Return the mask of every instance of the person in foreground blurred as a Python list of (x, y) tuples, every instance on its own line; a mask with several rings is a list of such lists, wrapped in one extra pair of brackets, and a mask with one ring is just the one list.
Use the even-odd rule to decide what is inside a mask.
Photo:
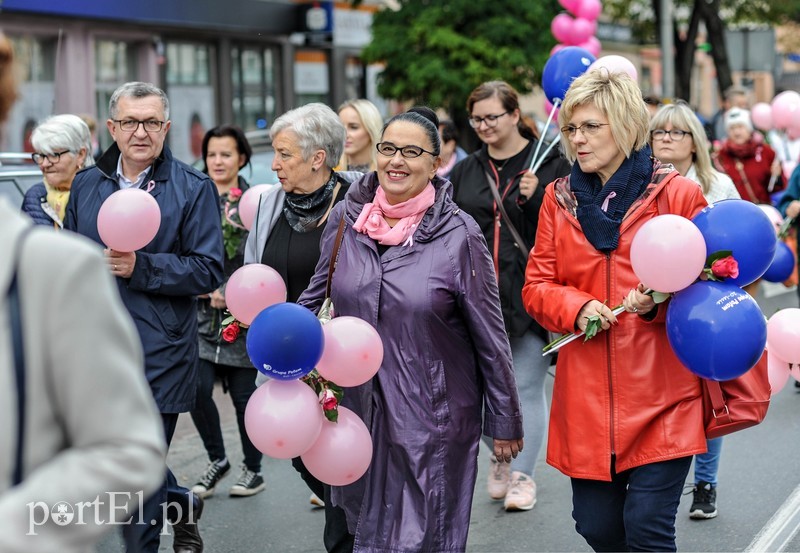
[[(547, 425), (547, 404), (545, 384), (551, 359), (540, 354), (547, 341), (547, 332), (525, 311), (521, 295), (528, 253), (534, 242), (541, 203), (548, 183), (569, 173), (569, 165), (557, 149), (550, 152), (535, 174), (528, 170), (538, 141), (533, 131), (522, 119), (517, 92), (504, 81), (491, 81), (479, 85), (470, 95), (467, 101), (470, 122), (484, 146), (455, 167), (449, 177), (454, 187), (454, 201), (477, 221), (492, 253), (506, 331), (509, 337), (514, 365), (514, 373), (522, 404), (527, 449), (510, 465), (490, 457), (487, 491), (492, 499), (502, 500), (506, 511), (526, 511), (533, 508), (537, 500), (537, 491), (534, 479), (536, 464), (545, 436)], [(500, 207), (491, 188), (502, 201)], [(542, 145), (540, 155), (546, 148)]]
[(332, 280), (331, 298), (336, 316), (356, 316), (376, 327), (384, 346), (383, 364), (375, 377), (363, 385), (346, 389), (343, 404), (363, 419), (373, 439), (373, 459), (366, 475), (351, 485), (331, 489), (332, 502), (344, 508), (357, 551), (465, 551), (481, 431), (494, 438), (494, 454), (508, 463), (522, 448), (522, 419), (491, 260), (478, 225), (451, 200), (451, 184), (435, 175), (440, 162), (440, 145), (435, 112), (423, 107), (392, 117), (384, 128), (378, 146), (378, 169), (354, 182), (343, 202), (335, 206), (322, 239), (322, 252), (314, 276), (298, 303), (318, 311), (325, 297), (328, 267), (341, 219), (346, 223)]
[(346, 130), (346, 139), (343, 153), (339, 165), (340, 170), (353, 171), (364, 173), (374, 171), (376, 167), (376, 155), (375, 146), (379, 139), (383, 120), (376, 106), (366, 99), (347, 100), (339, 107), (338, 114)]
[[(671, 163), (680, 174), (699, 184), (706, 200), (710, 204), (720, 200), (741, 198), (729, 176), (713, 169), (706, 133), (693, 110), (683, 101), (661, 107), (650, 120), (650, 142), (654, 156), (664, 163)], [(693, 500), (690, 510), (690, 517), (699, 520), (717, 517), (716, 497), (717, 479), (723, 437), (713, 439), (707, 440), (707, 452), (695, 456)]]
[[(575, 79), (565, 95), (559, 117), (566, 156), (575, 162), (568, 177), (557, 180), (545, 190), (536, 242), (528, 262), (523, 297), (525, 307), (545, 328), (558, 333), (585, 331), (590, 317), (598, 316), (603, 328), (593, 340), (572, 342), (559, 351), (553, 394), (546, 461), (572, 479), (573, 513), (577, 530), (595, 551), (675, 551), (675, 517), (693, 455), (706, 451), (700, 379), (682, 366), (669, 345), (665, 325), (666, 309), (647, 294), (631, 268), (631, 242), (641, 226), (660, 214), (673, 213), (690, 219), (707, 205), (698, 185), (652, 157), (648, 143), (649, 117), (638, 86), (627, 74), (594, 69)], [(615, 317), (611, 309), (621, 303), (627, 312)]]
[(211, 128), (203, 137), (201, 149), (205, 166), (203, 171), (212, 178), (219, 195), (220, 218), (223, 230), (225, 281), (220, 287), (208, 294), (198, 298), (199, 371), (196, 404), (190, 413), (209, 458), (209, 464), (191, 490), (205, 499), (214, 493), (217, 483), (230, 471), (231, 465), (226, 453), (219, 413), (213, 398), (214, 384), (217, 378), (221, 379), (223, 391), (229, 393), (235, 409), (244, 460), (241, 474), (229, 491), (231, 497), (245, 497), (260, 493), (265, 487), (261, 469), (262, 455), (248, 437), (244, 423), (244, 414), (248, 400), (256, 388), (255, 381), (256, 371), (246, 351), (246, 329), (235, 326), (236, 331), (224, 332), (222, 322), (226, 317), (225, 285), (232, 274), (242, 266), (247, 232), (238, 215), (238, 201), (250, 186), (238, 172), (249, 163), (252, 150), (242, 130), (237, 127), (225, 125)]
[[(287, 288), (287, 301), (295, 302), (308, 285), (320, 256), (320, 239), (327, 225), (332, 207), (344, 198), (352, 180), (362, 173), (335, 172), (345, 145), (345, 128), (336, 113), (322, 103), (312, 103), (283, 114), (271, 125), (270, 132), (275, 153), (272, 168), (278, 176), (281, 185), (262, 193), (256, 217), (247, 240), (244, 263), (262, 263), (275, 269), (282, 276)], [(299, 457), (292, 460), (292, 464), (312, 491), (311, 501), (313, 505), (324, 506), (326, 518), (323, 543), (329, 552), (348, 551), (352, 546), (352, 539), (347, 530), (344, 512), (329, 502), (329, 487), (310, 474)]]
[[(168, 98), (164, 92), (150, 83), (130, 82), (119, 86), (110, 97), (107, 127), (114, 141), (95, 165), (75, 176), (64, 227), (102, 243), (98, 229), (98, 213), (105, 200), (116, 191), (136, 187), (150, 193), (159, 205), (160, 223), (157, 233), (149, 244), (134, 253), (105, 249), (108, 268), (116, 279), (120, 294), (135, 322), (145, 351), (146, 375), (162, 417), (163, 433), (169, 446), (177, 424), (179, 413), (189, 411), (194, 406), (197, 382), (197, 326), (196, 297), (218, 287), (223, 279), (223, 245), (217, 193), (208, 176), (173, 158), (165, 142), (170, 127)], [(161, 489), (144, 503), (141, 515), (123, 529), (129, 551), (158, 552), (162, 524), (165, 517), (172, 522), (175, 550), (183, 553), (203, 551), (203, 543), (197, 524), (203, 510), (203, 499), (178, 484), (173, 472), (168, 467)]]
[(73, 179), (79, 170), (94, 164), (94, 159), (91, 153), (91, 136), (88, 126), (80, 117), (70, 114), (51, 116), (32, 131), (31, 140), (34, 150), (32, 158), (38, 165), (43, 175), (43, 182), (32, 186), (25, 194), (22, 207), (22, 211), (30, 216), (36, 224), (47, 225), (58, 229), (62, 228)]
[[(130, 317), (124, 309), (99, 249), (87, 240), (65, 233), (54, 233), (35, 227), (4, 198), (0, 198), (0, 351), (0, 521), (0, 551), (7, 553), (89, 552), (101, 538), (132, 515), (139, 493), (146, 495), (157, 489), (163, 477), (165, 449), (160, 420), (143, 375), (142, 349)], [(0, 33), (0, 122), (4, 121), (16, 95), (12, 72), (13, 55), (9, 41)], [(66, 524), (56, 519), (59, 512), (75, 517), (80, 503), (84, 505), (82, 524)]]

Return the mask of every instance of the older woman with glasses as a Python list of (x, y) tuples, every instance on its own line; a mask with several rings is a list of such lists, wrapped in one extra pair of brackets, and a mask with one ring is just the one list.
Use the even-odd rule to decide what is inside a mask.
[(416, 108), (392, 118), (384, 127), (378, 150), (378, 169), (355, 182), (344, 200), (334, 208), (322, 241), (322, 255), (315, 274), (299, 302), (317, 310), (324, 300), (329, 263), (340, 223), (344, 225), (330, 293), (337, 316), (357, 316), (375, 326), (385, 348), (382, 367), (368, 383), (346, 390), (343, 405), (357, 412), (369, 428), (375, 448), (368, 473), (352, 485), (334, 488), (333, 501), (343, 506), (359, 551), (429, 552), (465, 550), (476, 474), (480, 432), (492, 437), (495, 457), (508, 463), (522, 448), (522, 423), (491, 259), (477, 223), (451, 200), (451, 183), (435, 175), (441, 161), (438, 119), (431, 109)]
[(537, 144), (536, 134), (523, 120), (516, 91), (504, 81), (485, 82), (474, 89), (467, 101), (470, 123), (483, 143), (483, 147), (456, 165), (449, 177), (454, 186), (454, 201), (476, 220), (492, 253), (495, 273), (499, 284), (503, 318), (511, 346), (515, 376), (522, 403), (527, 448), (510, 466), (491, 457), (487, 488), (491, 499), (502, 500), (506, 511), (520, 511), (533, 509), (537, 499), (534, 477), (537, 458), (543, 444), (547, 425), (547, 407), (545, 384), (550, 359), (541, 356), (542, 347), (547, 343), (547, 332), (524, 310), (521, 295), (528, 253), (535, 240), (540, 208), (547, 184), (569, 173), (569, 163), (555, 150), (549, 153), (535, 175), (529, 169)]
[(68, 114), (51, 116), (35, 128), (31, 136), (31, 141), (35, 151), (31, 157), (39, 166), (43, 175), (43, 182), (35, 185), (26, 192), (22, 206), (22, 211), (30, 216), (36, 224), (51, 226), (57, 229), (63, 228), (63, 222), (73, 180), (78, 170), (95, 164), (91, 151), (91, 134), (87, 125), (79, 116)]
[[(693, 454), (706, 452), (700, 379), (682, 366), (667, 341), (664, 305), (656, 305), (631, 268), (631, 243), (640, 227), (660, 214), (673, 213), (690, 219), (707, 205), (698, 185), (651, 157), (648, 113), (639, 88), (627, 74), (594, 69), (575, 79), (566, 94), (559, 114), (563, 142), (568, 158), (575, 161), (569, 176), (553, 183), (544, 194), (536, 242), (527, 266), (523, 300), (528, 311), (549, 330), (562, 333), (587, 330), (590, 321), (598, 321), (602, 330), (592, 340), (574, 342), (560, 349), (553, 391), (547, 462), (571, 478), (573, 494), (573, 514), (577, 530), (595, 551), (675, 551), (675, 517)], [(621, 303), (627, 312), (616, 316), (611, 309)]]

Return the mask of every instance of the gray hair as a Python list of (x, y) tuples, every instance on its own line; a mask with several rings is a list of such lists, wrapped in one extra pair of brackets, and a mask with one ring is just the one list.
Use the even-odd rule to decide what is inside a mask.
[(123, 84), (114, 91), (109, 102), (109, 117), (114, 120), (117, 116), (117, 112), (119, 100), (123, 97), (132, 98), (142, 98), (150, 96), (156, 96), (160, 98), (163, 108), (165, 120), (169, 120), (169, 101), (164, 91), (150, 83), (134, 81)]
[(326, 158), (325, 163), (328, 168), (333, 169), (337, 166), (343, 153), (346, 136), (346, 131), (337, 114), (327, 105), (320, 103), (311, 103), (304, 106), (288, 111), (275, 120), (270, 129), (270, 136), (273, 140), (281, 131), (290, 130), (296, 134), (304, 161), (308, 160), (316, 150), (325, 150)]
[(73, 114), (63, 114), (49, 117), (37, 126), (31, 134), (31, 144), (36, 151), (47, 154), (52, 154), (66, 149), (75, 154), (79, 153), (82, 148), (86, 150), (86, 157), (81, 168), (92, 166), (95, 162), (92, 153), (92, 143), (90, 130), (84, 120)]

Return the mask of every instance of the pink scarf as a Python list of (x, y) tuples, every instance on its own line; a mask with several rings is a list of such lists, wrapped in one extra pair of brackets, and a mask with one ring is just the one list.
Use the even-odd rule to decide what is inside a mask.
[[(418, 195), (403, 202), (393, 205), (389, 204), (382, 188), (378, 186), (373, 203), (366, 203), (353, 227), (358, 232), (362, 232), (383, 245), (392, 246), (400, 244), (411, 246), (413, 242), (412, 235), (427, 210), (435, 203), (435, 190), (430, 182)], [(390, 227), (384, 217), (400, 219), (394, 226)]]

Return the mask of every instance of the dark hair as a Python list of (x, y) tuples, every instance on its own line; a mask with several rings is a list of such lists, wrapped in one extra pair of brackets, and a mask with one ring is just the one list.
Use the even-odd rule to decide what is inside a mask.
[(454, 123), (450, 120), (440, 120), (439, 126), (441, 137), (442, 142), (445, 143), (452, 141), (458, 141), (458, 130)]
[(413, 123), (421, 127), (426, 133), (432, 145), (432, 151), (437, 157), (440, 153), (441, 144), (438, 130), (439, 120), (435, 112), (431, 109), (425, 106), (416, 106), (403, 113), (393, 116), (384, 126), (381, 132), (381, 139), (386, 130), (392, 123), (402, 121)]
[(230, 125), (222, 125), (213, 128), (206, 132), (202, 142), (202, 149), (203, 171), (208, 174), (206, 159), (208, 152), (208, 145), (211, 138), (219, 138), (230, 137), (234, 139), (236, 143), (238, 153), (244, 155), (244, 162), (240, 168), (246, 166), (250, 161), (252, 154), (252, 148), (247, 140), (243, 131), (238, 127)]
[(647, 95), (643, 96), (643, 101), (647, 104), (653, 106), (661, 106), (663, 103), (661, 99), (657, 96), (653, 95)]
[(538, 135), (534, 129), (527, 123), (521, 113), (519, 103), (518, 94), (514, 88), (504, 81), (489, 81), (483, 83), (474, 89), (468, 98), (467, 103), (467, 110), (471, 117), (471, 113), (475, 103), (488, 99), (492, 97), (497, 97), (506, 111), (512, 113), (516, 110), (520, 110), (520, 117), (517, 126), (519, 134), (529, 140), (538, 139)]

